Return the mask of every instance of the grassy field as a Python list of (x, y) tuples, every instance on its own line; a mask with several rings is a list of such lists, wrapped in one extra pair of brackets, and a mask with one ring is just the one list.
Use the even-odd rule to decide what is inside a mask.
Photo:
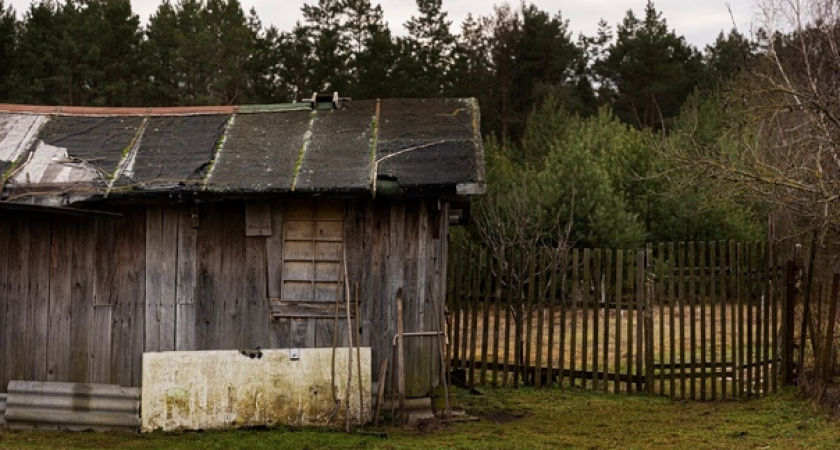
[(757, 400), (709, 402), (675, 402), (655, 397), (602, 394), (579, 390), (521, 388), (516, 390), (496, 389), (477, 395), (459, 392), (458, 404), (480, 420), (452, 424), (426, 423), (410, 428), (380, 427), (349, 434), (333, 430), (280, 428), (213, 432), (131, 434), (70, 433), (66, 432), (0, 432), (0, 449), (72, 449), (76, 448), (165, 449), (201, 448), (206, 449), (310, 449), (333, 448), (409, 449), (446, 448), (476, 449), (485, 448), (610, 448), (765, 449), (840, 448), (840, 424), (816, 410), (808, 403), (797, 399), (789, 392)]

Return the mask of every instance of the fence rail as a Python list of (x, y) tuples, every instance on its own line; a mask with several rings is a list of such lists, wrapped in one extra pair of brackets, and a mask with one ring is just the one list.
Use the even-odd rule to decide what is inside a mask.
[(783, 325), (790, 313), (783, 307), (789, 274), (776, 247), (762, 242), (689, 242), (650, 246), (641, 250), (575, 249), (565, 253), (543, 249), (517, 249), (503, 255), (475, 246), (452, 246), (449, 270), (450, 358), (453, 370), (463, 372), (468, 384), (515, 385), (569, 385), (614, 392), (645, 392), (678, 398), (703, 400), (756, 395), (775, 391), (782, 381), (784, 361), (790, 361), (790, 346), (782, 345)]

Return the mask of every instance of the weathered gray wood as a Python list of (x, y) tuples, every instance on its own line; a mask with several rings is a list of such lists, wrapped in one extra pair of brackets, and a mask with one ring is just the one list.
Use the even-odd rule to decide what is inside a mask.
[(219, 303), (223, 305), (218, 311), (215, 331), (218, 335), (220, 349), (234, 349), (251, 348), (247, 338), (249, 328), (254, 327), (267, 326), (267, 320), (261, 323), (249, 323), (247, 312), (248, 305), (245, 296), (246, 290), (243, 281), (247, 279), (246, 270), (246, 257), (244, 208), (242, 204), (226, 203), (220, 205), (224, 216), (224, 240), (220, 242), (222, 250), (221, 272), (217, 275), (221, 282), (216, 284), (215, 294)]
[(290, 318), (290, 346), (296, 348), (311, 348), (315, 347), (315, 321), (307, 318)]
[(27, 363), (26, 378), (32, 380), (43, 381), (47, 379), (47, 351), (49, 344), (48, 337), (49, 287), (51, 235), (51, 227), (50, 218), (45, 215), (33, 215), (29, 223), (31, 230), (29, 246), (29, 293), (26, 328), (27, 338)]
[(243, 297), (243, 303), (248, 307), (243, 316), (245, 336), (244, 346), (248, 348), (266, 348), (270, 347), (269, 330), (270, 319), (266, 275), (266, 243), (265, 238), (257, 237), (245, 237), (245, 271)]
[[(178, 286), (178, 263), (177, 258), (179, 222), (180, 216), (177, 206), (168, 206), (163, 209), (161, 235), (161, 258), (158, 262), (162, 271), (159, 306), (160, 307), (159, 320), (160, 351), (171, 351), (176, 349), (176, 310)], [(147, 265), (153, 263), (147, 259)]]
[(178, 242), (177, 259), (177, 274), (175, 324), (175, 350), (183, 351), (188, 350), (196, 350), (196, 303), (197, 281), (198, 275), (197, 270), (198, 264), (197, 245), (198, 229), (192, 226), (192, 216), (190, 207), (183, 206), (178, 209), (177, 214), (178, 218), (177, 235)]
[(179, 219), (178, 210), (174, 207), (163, 207), (151, 206), (147, 211), (146, 239), (145, 340), (145, 351), (166, 351), (175, 349), (175, 338), (177, 282), (178, 268), (177, 258)]
[(89, 230), (90, 222), (82, 219), (73, 228), (71, 236), (73, 244), (71, 299), (70, 354), (70, 367), (69, 382), (86, 382), (89, 378), (89, 328), (91, 324), (91, 310), (93, 302), (94, 267), (94, 244), (95, 240)]
[(145, 244), (146, 261), (144, 310), (145, 314), (145, 331), (144, 335), (145, 339), (144, 347), (145, 351), (156, 352), (161, 350), (160, 334), (161, 330), (160, 318), (161, 310), (160, 304), (162, 295), (161, 291), (165, 275), (163, 271), (161, 260), (165, 258), (164, 254), (163, 221), (163, 207), (157, 206), (147, 207), (146, 237)]
[(272, 216), (271, 203), (267, 201), (261, 201), (259, 202), (247, 202), (245, 205), (245, 217), (246, 229), (245, 227), (246, 236), (272, 236)]
[(118, 224), (119, 230), (116, 236), (115, 255), (121, 273), (115, 280), (116, 297), (112, 312), (113, 323), (111, 332), (112, 339), (111, 383), (127, 386), (140, 386), (142, 373), (142, 355), (145, 344), (145, 322), (146, 212), (145, 208), (125, 208), (120, 210), (124, 217)]
[(116, 301), (117, 294), (114, 290), (117, 274), (120, 267), (115, 259), (116, 227), (115, 220), (98, 218), (93, 225), (93, 232), (95, 236), (94, 258), (95, 264), (93, 292), (92, 323), (89, 337), (91, 345), (91, 351), (88, 368), (90, 375), (87, 381), (98, 383), (109, 383), (111, 379), (112, 337), (112, 304)]
[(218, 204), (202, 204), (200, 208), (201, 226), (198, 230), (197, 246), (198, 250), (198, 259), (197, 312), (196, 342), (198, 350), (223, 348), (219, 339), (220, 313), (222, 306), (222, 299), (218, 298), (219, 284), (224, 282), (222, 270), (222, 262), (223, 256), (221, 242), (226, 239), (224, 223), (224, 210)]
[[(8, 258), (0, 259), (0, 339), (2, 339), (2, 343), (0, 343), (0, 393), (6, 392), (6, 387), (8, 382), (6, 368), (7, 363), (5, 349), (8, 337), (7, 335), (9, 327), (7, 324), (6, 312), (9, 306), (9, 295), (8, 291), (9, 279), (12, 269)], [(0, 215), (0, 255), (11, 255), (10, 215)], [(4, 409), (5, 402), (5, 398), (0, 398), (0, 404)]]
[(8, 308), (6, 312), (7, 331), (5, 329), (6, 341), (6, 348), (7, 380), (20, 379), (26, 377), (26, 359), (27, 355), (26, 340), (26, 325), (29, 289), (29, 248), (30, 230), (29, 223), (31, 218), (28, 214), (12, 219), (11, 234), (14, 238), (10, 250), (10, 266), (19, 268), (8, 279)]
[[(309, 318), (332, 319), (337, 317), (341, 320), (345, 320), (347, 316), (343, 306), (338, 308), (337, 313), (335, 303), (313, 302), (288, 302), (278, 298), (269, 298), (271, 315), (277, 319), (290, 317), (299, 318)], [(351, 316), (356, 317), (355, 306), (351, 310)]]
[(111, 343), (112, 306), (108, 304), (102, 305), (93, 305), (92, 312), (90, 334), (90, 357), (88, 370), (89, 374), (88, 379), (84, 382), (97, 383), (110, 383), (111, 375), (110, 371), (111, 367), (112, 350)]
[(283, 250), (283, 226), (284, 222), (283, 218), (284, 208), (282, 201), (276, 200), (271, 203), (272, 225), (272, 231), (270, 236), (266, 237), (267, 285), (267, 296), (279, 298), (282, 294), (282, 272)]

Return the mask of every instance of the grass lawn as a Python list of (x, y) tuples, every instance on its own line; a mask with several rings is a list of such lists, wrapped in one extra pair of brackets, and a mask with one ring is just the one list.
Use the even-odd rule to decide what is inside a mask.
[(75, 448), (176, 449), (191, 448), (214, 449), (271, 449), (372, 448), (377, 449), (428, 448), (618, 448), (757, 449), (840, 448), (840, 424), (788, 392), (762, 399), (713, 402), (673, 402), (665, 398), (594, 393), (589, 391), (521, 388), (486, 390), (482, 396), (459, 392), (457, 403), (481, 420), (454, 424), (427, 423), (414, 428), (366, 427), (364, 431), (350, 434), (332, 430), (278, 428), (251, 430), (175, 433), (123, 434), (0, 431), (0, 449), (68, 449)]

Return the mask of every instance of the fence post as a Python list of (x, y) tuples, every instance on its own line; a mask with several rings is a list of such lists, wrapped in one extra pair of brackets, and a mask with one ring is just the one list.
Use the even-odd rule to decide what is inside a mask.
[(654, 337), (653, 314), (653, 294), (654, 272), (652, 271), (653, 253), (651, 244), (647, 242), (645, 253), (645, 285), (644, 308), (644, 353), (645, 376), (645, 389), (648, 394), (654, 394), (655, 390), (654, 381)]
[(794, 345), (795, 309), (797, 270), (796, 263), (792, 260), (788, 260), (786, 266), (786, 289), (785, 293), (782, 323), (783, 333), (782, 361), (783, 377), (783, 384), (789, 386), (794, 384), (794, 359), (793, 355)]
[(840, 283), (840, 274), (834, 273), (832, 279), (832, 287), (831, 289), (829, 310), (827, 318), (827, 326), (823, 346), (819, 353), (819, 357), (822, 358), (821, 365), (821, 372), (822, 380), (827, 383), (831, 381), (833, 373), (833, 346), (835, 330), (835, 321), (837, 312), (838, 290)]

